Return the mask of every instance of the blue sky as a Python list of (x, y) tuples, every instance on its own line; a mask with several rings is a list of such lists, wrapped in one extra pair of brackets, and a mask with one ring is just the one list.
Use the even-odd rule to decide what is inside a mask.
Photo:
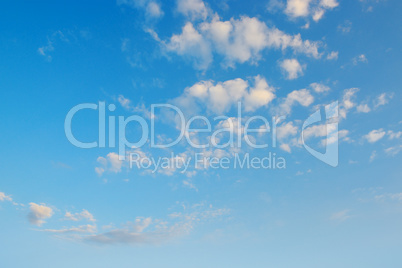
[[(304, 0), (230, 1), (175, 0), (171, 1), (144, 0), (120, 0), (82, 3), (77, 1), (4, 1), (0, 10), (0, 70), (1, 107), (0, 208), (0, 267), (397, 267), (401, 267), (402, 215), (401, 153), (402, 149), (401, 82), (400, 70), (402, 37), (400, 13), (402, 2), (394, 0)], [(209, 132), (187, 132), (195, 144), (212, 143), (213, 131), (221, 131), (234, 123), (234, 143), (241, 142), (241, 146), (195, 148), (184, 138), (169, 148), (153, 148), (149, 135), (141, 146), (123, 146), (125, 153), (118, 149), (120, 133), (132, 143), (139, 140), (144, 130), (137, 122), (128, 123), (123, 133), (116, 123), (138, 115), (149, 126), (154, 120), (156, 144), (166, 144), (176, 139), (181, 132), (179, 115), (169, 108), (150, 111), (153, 104), (170, 104), (182, 111), (186, 123), (195, 116), (202, 116), (212, 124)], [(65, 120), (72, 108), (81, 104), (95, 104), (97, 111), (83, 108), (73, 116), (71, 129), (75, 138), (85, 143), (99, 141), (99, 106), (106, 104), (106, 146), (84, 149), (73, 145), (66, 134)], [(258, 159), (269, 157), (285, 162), (285, 166), (236, 168), (231, 164), (247, 156)], [(334, 167), (311, 155), (306, 146), (323, 153), (328, 145), (338, 150), (332, 157), (339, 161)], [(132, 154), (145, 162), (160, 159), (179, 166), (147, 168), (133, 164)], [(336, 121), (325, 123), (325, 107), (336, 102)], [(247, 135), (247, 123), (254, 115), (268, 119), (269, 128), (264, 127), (261, 120), (250, 121), (249, 127), (258, 131)], [(211, 167), (211, 156), (229, 161), (228, 168)], [(116, 146), (109, 145), (111, 117), (115, 119)], [(318, 110), (322, 120), (303, 128), (303, 123)], [(195, 166), (196, 153), (209, 158), (205, 167)], [(215, 135), (220, 146), (231, 140), (228, 132)], [(269, 143), (267, 148), (253, 148), (246, 142), (246, 135), (254, 143)], [(280, 117), (274, 146), (272, 117)], [(192, 127), (203, 129), (207, 125), (196, 119)]]

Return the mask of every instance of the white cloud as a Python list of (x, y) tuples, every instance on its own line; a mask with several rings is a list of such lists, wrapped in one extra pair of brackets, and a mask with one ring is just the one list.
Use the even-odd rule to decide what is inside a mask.
[(30, 208), (30, 212), (28, 215), (28, 219), (30, 223), (39, 226), (46, 222), (43, 220), (50, 218), (53, 214), (53, 209), (49, 207), (44, 204), (38, 204), (31, 202), (30, 204), (29, 202)]
[(196, 68), (201, 69), (206, 69), (212, 61), (212, 53), (210, 43), (196, 30), (191, 22), (188, 22), (183, 28), (181, 34), (172, 36), (169, 41), (166, 45), (167, 50), (176, 52), (179, 55), (189, 57), (194, 59), (194, 63)]
[(288, 122), (288, 123), (278, 126), (276, 130), (278, 139), (281, 140), (290, 136), (295, 136), (297, 133), (298, 128), (292, 124), (294, 123), (292, 122)]
[(311, 57), (319, 58), (323, 55), (317, 51), (322, 43), (306, 40), (302, 40), (300, 34), (294, 35), (289, 35), (275, 28), (268, 28), (266, 24), (258, 19), (244, 16), (239, 19), (231, 19), (227, 21), (222, 21), (217, 15), (209, 22), (204, 22), (198, 25), (199, 30), (190, 22), (186, 23), (180, 34), (175, 34), (166, 42), (162, 42), (166, 49), (179, 55), (192, 59), (196, 68), (201, 69), (206, 69), (212, 61), (214, 52), (224, 57), (223, 63), (227, 66), (233, 66), (237, 62), (242, 63), (247, 62), (256, 63), (261, 57), (261, 52), (266, 48), (280, 49), (284, 50), (290, 47), (295, 52), (304, 54)]
[(397, 146), (391, 147), (390, 147), (386, 149), (385, 148), (385, 153), (390, 156), (394, 156), (398, 154), (402, 151), (402, 145)]
[(297, 102), (303, 106), (306, 107), (313, 103), (314, 101), (314, 97), (311, 95), (309, 90), (305, 89), (300, 89), (302, 90), (296, 90), (289, 93), (285, 101), (293, 104), (293, 103)]
[(60, 229), (46, 229), (42, 231), (53, 233), (63, 234), (74, 233), (94, 233), (97, 231), (97, 227), (98, 226), (94, 225), (86, 224), (88, 225), (84, 225), (77, 227), (66, 228)]
[(348, 111), (356, 106), (356, 104), (354, 101), (356, 93), (360, 90), (357, 88), (352, 88), (344, 90), (344, 92), (341, 103), (340, 104), (339, 113), (340, 117), (345, 119), (347, 116)]
[(303, 75), (303, 69), (305, 69), (305, 67), (300, 64), (296, 59), (286, 59), (279, 63), (282, 70), (286, 73), (286, 78), (290, 80), (292, 80), (298, 78), (298, 77)]
[(134, 113), (138, 113), (141, 114), (147, 118), (150, 119), (152, 116), (149, 110), (145, 107), (144, 103), (140, 103), (136, 105), (133, 105), (131, 100), (127, 98), (122, 95), (117, 96), (117, 100), (122, 107), (127, 110)]
[(77, 213), (66, 212), (64, 218), (66, 219), (64, 220), (79, 221), (83, 220), (92, 221), (96, 221), (96, 220), (91, 213), (84, 209), (81, 211), (83, 212)]
[(385, 148), (385, 153), (390, 156), (394, 156), (398, 154), (402, 151), (402, 145), (397, 146), (391, 147), (390, 147), (386, 149)]
[(367, 142), (374, 143), (381, 139), (385, 136), (386, 132), (382, 129), (377, 129), (379, 130), (373, 130), (363, 137), (369, 141)]
[(304, 17), (309, 15), (310, 11), (310, 2), (313, 0), (288, 0), (287, 3), (285, 11), (285, 13), (292, 17)]
[(0, 192), (0, 201), (8, 201), (12, 202), (12, 200), (11, 196), (6, 195), (4, 192)]
[(379, 95), (376, 99), (374, 105), (375, 108), (377, 108), (384, 105), (388, 104), (389, 100), (393, 98), (393, 94), (383, 93)]
[(278, 11), (283, 10), (285, 7), (285, 3), (281, 0), (270, 0), (267, 5), (267, 10), (272, 13), (274, 13)]
[(327, 55), (327, 59), (330, 60), (337, 60), (338, 58), (339, 52), (337, 51), (333, 51)]
[[(140, 217), (136, 218), (134, 222), (130, 222), (121, 228), (116, 228), (110, 231), (103, 233), (85, 236), (81, 238), (85, 241), (101, 244), (159, 244), (167, 241), (173, 238), (189, 234), (192, 229), (198, 224), (208, 221), (212, 219), (221, 217), (230, 213), (229, 209), (214, 209), (211, 205), (207, 206), (202, 203), (188, 207), (184, 206), (184, 212), (175, 212), (169, 215), (169, 220), (164, 220), (149, 218), (142, 218)], [(193, 210), (190, 212), (186, 212), (189, 210)]]
[(356, 111), (360, 113), (367, 113), (371, 111), (371, 108), (366, 104), (359, 104), (361, 105), (357, 106)]
[(317, 93), (322, 93), (327, 92), (331, 89), (329, 87), (323, 84), (319, 83), (314, 83), (310, 84), (310, 87)]
[(318, 1), (308, 0), (287, 0), (286, 9), (285, 7), (285, 12), (288, 16), (292, 18), (305, 17), (311, 16), (314, 21), (319, 21), (324, 15), (327, 10), (333, 9), (340, 4), (335, 0), (322, 0)]
[(124, 161), (123, 161), (119, 159), (119, 155), (113, 152), (112, 152), (108, 154), (107, 154), (106, 158), (102, 157), (97, 157), (97, 162), (101, 164), (101, 167), (95, 167), (95, 172), (100, 176), (106, 171), (108, 171), (116, 173), (120, 173), (123, 165)]
[(291, 149), (289, 145), (290, 144), (281, 144), (280, 147), (283, 151), (285, 151), (289, 153), (291, 153)]
[(163, 16), (163, 10), (162, 12), (160, 4), (152, 1), (151, 1), (147, 4), (146, 8), (146, 12), (147, 16), (151, 17), (158, 18)]
[(402, 131), (396, 132), (394, 132), (391, 130), (387, 132), (387, 134), (391, 140), (394, 139), (399, 139), (402, 135)]
[(161, 8), (161, 6), (159, 2), (151, 0), (117, 0), (117, 4), (120, 5), (127, 5), (132, 7), (133, 8), (140, 9), (145, 11), (146, 18), (151, 19), (156, 19), (161, 18), (164, 14)]
[(307, 140), (313, 137), (326, 137), (328, 133), (329, 134), (334, 132), (336, 127), (332, 124), (328, 125), (326, 124), (323, 124), (319, 125), (315, 125), (304, 129), (303, 134), (305, 140)]
[(356, 65), (361, 62), (362, 63), (368, 63), (368, 61), (367, 57), (363, 54), (359, 55), (353, 58), (352, 61), (353, 64)]
[(283, 114), (281, 115), (290, 114), (292, 110), (292, 108), (297, 103), (305, 107), (309, 106), (310, 105), (314, 102), (314, 97), (311, 95), (309, 90), (305, 89), (300, 89), (302, 90), (295, 90), (288, 94), (283, 100), (279, 106), (275, 108), (277, 114)]
[(270, 103), (275, 97), (274, 88), (269, 86), (265, 79), (257, 75), (254, 79), (254, 87), (250, 86), (248, 81), (239, 78), (222, 82), (214, 83), (211, 81), (201, 81), (186, 89), (184, 93), (172, 102), (185, 110), (190, 112), (197, 108), (197, 103), (206, 106), (207, 110), (216, 114), (221, 114), (226, 112), (240, 101), (244, 104), (244, 111), (253, 111)]
[(374, 150), (371, 154), (369, 160), (369, 162), (373, 162), (377, 156), (377, 152)]
[(205, 4), (202, 0), (177, 0), (177, 11), (191, 18), (192, 20), (199, 19), (205, 20), (208, 17), (209, 11)]

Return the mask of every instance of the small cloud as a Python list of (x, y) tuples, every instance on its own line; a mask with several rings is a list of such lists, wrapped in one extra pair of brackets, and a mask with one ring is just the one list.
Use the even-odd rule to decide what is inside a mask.
[(84, 209), (81, 211), (83, 212), (77, 213), (72, 214), (71, 212), (66, 212), (65, 216), (64, 217), (65, 220), (76, 221), (86, 220), (89, 221), (96, 221), (96, 220), (91, 213)]
[(206, 5), (205, 4), (202, 0), (178, 0), (177, 3), (177, 11), (182, 14), (192, 19), (193, 20), (202, 19), (200, 20), (205, 20), (208, 16), (210, 12)]
[(290, 80), (296, 79), (300, 76), (303, 76), (303, 71), (305, 68), (305, 66), (303, 66), (295, 59), (285, 59), (284, 61), (280, 62), (280, 66), (282, 70), (285, 74), (287, 79)]
[(335, 221), (342, 222), (346, 220), (351, 217), (349, 214), (350, 210), (348, 209), (345, 210), (333, 213), (330, 217), (330, 220)]
[(285, 5), (284, 1), (280, 0), (270, 0), (267, 5), (267, 10), (271, 13), (275, 13), (279, 11), (284, 10), (285, 6)]
[(28, 219), (30, 223), (34, 225), (41, 226), (41, 225), (46, 222), (43, 220), (50, 218), (53, 214), (53, 209), (49, 207), (44, 204), (38, 204), (31, 202), (30, 204), (29, 202), (30, 208), (30, 212), (28, 215)]
[(193, 189), (197, 192), (198, 192), (198, 188), (194, 185), (190, 179), (186, 180), (183, 180), (182, 182), (184, 186), (188, 188)]
[(287, 152), (290, 153), (291, 153), (291, 149), (289, 145), (290, 144), (282, 144), (280, 145), (280, 149), (282, 149), (282, 150)]
[(339, 25), (338, 27), (338, 31), (343, 32), (341, 33), (346, 34), (350, 32), (352, 27), (352, 22), (348, 20), (347, 19), (344, 23)]
[(373, 130), (363, 137), (369, 141), (367, 142), (374, 143), (381, 139), (385, 136), (386, 132), (382, 129), (377, 129), (379, 130)]
[(390, 147), (386, 149), (385, 148), (385, 153), (390, 156), (395, 156), (401, 152), (402, 150), (402, 145), (397, 146), (391, 147)]
[(384, 105), (388, 104), (391, 99), (393, 98), (393, 94), (385, 93), (381, 93), (376, 99), (374, 105), (375, 108), (377, 108)]
[(164, 14), (162, 10), (161, 5), (158, 1), (150, 0), (143, 0), (139, 1), (135, 0), (117, 0), (117, 4), (120, 5), (127, 5), (133, 8), (145, 11), (145, 15), (148, 20), (161, 18)]
[(357, 65), (359, 63), (368, 63), (368, 61), (367, 57), (363, 54), (362, 54), (360, 55), (359, 55), (353, 58), (352, 61), (353, 65)]
[(338, 58), (339, 52), (337, 51), (333, 51), (327, 55), (327, 60), (337, 60)]
[(12, 200), (11, 196), (6, 195), (4, 192), (0, 192), (0, 201), (8, 201), (12, 202)]
[(310, 87), (317, 93), (322, 93), (327, 92), (331, 89), (329, 87), (323, 84), (317, 83), (314, 83), (310, 84)]
[(371, 111), (371, 108), (367, 105), (369, 104), (359, 104), (361, 105), (357, 106), (356, 110), (358, 111), (356, 112), (363, 113), (367, 113)]
[(369, 162), (373, 162), (377, 156), (377, 152), (375, 151), (373, 151), (370, 156), (369, 161)]

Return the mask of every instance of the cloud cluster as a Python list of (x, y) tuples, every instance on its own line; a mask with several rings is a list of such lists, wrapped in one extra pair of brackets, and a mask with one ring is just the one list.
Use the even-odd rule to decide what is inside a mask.
[(391, 140), (398, 139), (402, 137), (402, 131), (395, 132), (391, 130), (388, 131), (388, 132), (381, 128), (379, 129), (370, 131), (369, 133), (363, 136), (363, 138), (367, 140), (370, 143), (374, 143), (380, 140), (386, 136), (387, 135), (390, 141)]
[(191, 22), (187, 22), (183, 28), (181, 33), (172, 35), (170, 39), (163, 44), (167, 50), (188, 58), (193, 60), (195, 67), (199, 69), (206, 69), (212, 63), (214, 54), (222, 55), (225, 66), (234, 66), (235, 63), (242, 63), (247, 62), (256, 63), (261, 57), (261, 53), (266, 49), (278, 49), (285, 50), (289, 48), (296, 53), (301, 53), (314, 58), (319, 58), (323, 55), (318, 51), (321, 46), (321, 42), (306, 40), (302, 40), (300, 34), (292, 35), (287, 34), (276, 28), (269, 28), (265, 23), (254, 17), (243, 16), (238, 19), (232, 19), (225, 21), (221, 20), (217, 15), (210, 21), (205, 21), (196, 25)]

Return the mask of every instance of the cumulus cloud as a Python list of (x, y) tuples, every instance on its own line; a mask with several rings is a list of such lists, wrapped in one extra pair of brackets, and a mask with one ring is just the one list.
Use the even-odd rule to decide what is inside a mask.
[(280, 105), (276, 109), (279, 114), (290, 114), (293, 106), (296, 104), (299, 104), (305, 107), (309, 106), (310, 105), (314, 102), (314, 98), (311, 94), (309, 90), (305, 89), (300, 89), (302, 90), (295, 90), (288, 94), (284, 99)]
[(206, 69), (212, 61), (212, 57), (211, 44), (196, 30), (191, 22), (188, 22), (182, 29), (182, 33), (178, 34), (174, 34), (166, 45), (167, 51), (173, 51), (179, 55), (183, 56), (188, 57), (194, 60), (194, 64), (196, 68), (201, 69)]
[(117, 173), (121, 172), (122, 167), (124, 162), (123, 161), (119, 159), (119, 155), (113, 152), (109, 153), (106, 157), (99, 157), (98, 156), (97, 161), (101, 166), (95, 168), (95, 172), (100, 176), (106, 171), (111, 171), (109, 172)]
[(300, 64), (296, 59), (286, 59), (279, 63), (282, 70), (286, 75), (286, 78), (290, 80), (292, 80), (298, 78), (298, 77), (303, 75), (303, 69), (305, 69), (305, 67)]
[(327, 86), (323, 84), (319, 83), (314, 83), (310, 84), (310, 87), (317, 93), (322, 93), (330, 91), (330, 88)]
[(53, 209), (49, 207), (44, 204), (37, 204), (32, 202), (28, 204), (30, 205), (30, 211), (28, 215), (28, 219), (31, 224), (35, 225), (40, 226), (44, 223), (45, 223), (45, 219), (52, 217), (53, 213)]
[(363, 137), (369, 142), (372, 143), (374, 143), (378, 141), (384, 137), (386, 133), (383, 129), (379, 129), (377, 130), (373, 130)]
[(193, 20), (200, 19), (205, 20), (210, 12), (203, 1), (201, 0), (178, 0), (177, 3), (177, 11), (187, 16)]
[(208, 111), (217, 114), (221, 114), (226, 112), (240, 101), (244, 104), (244, 110), (250, 112), (267, 105), (275, 98), (274, 89), (273, 87), (269, 86), (265, 79), (257, 75), (254, 79), (254, 87), (250, 86), (248, 81), (239, 78), (222, 82), (214, 83), (211, 81), (202, 81), (186, 89), (184, 93), (173, 101), (173, 103), (186, 110), (193, 110), (198, 103), (206, 107)]
[(321, 46), (321, 42), (315, 42), (307, 40), (302, 40), (300, 34), (294, 35), (289, 35), (275, 28), (269, 28), (265, 23), (254, 17), (252, 18), (245, 16), (238, 19), (233, 18), (227, 21), (222, 21), (217, 15), (210, 21), (205, 21), (195, 26), (191, 22), (187, 22), (180, 34), (175, 34), (166, 42), (161, 42), (167, 50), (188, 58), (194, 60), (194, 66), (199, 69), (205, 69), (212, 63), (214, 53), (223, 56), (225, 65), (233, 67), (235, 63), (242, 63), (247, 62), (256, 63), (261, 57), (261, 53), (268, 48), (285, 50), (289, 48), (295, 52), (304, 54), (310, 57), (319, 58), (323, 55), (318, 50)]
[(314, 0), (287, 0), (285, 11), (285, 14), (292, 18), (307, 17), (311, 16), (314, 21), (318, 21), (323, 18), (324, 15), (327, 10), (332, 10), (340, 4), (335, 0), (318, 0), (320, 1)]

